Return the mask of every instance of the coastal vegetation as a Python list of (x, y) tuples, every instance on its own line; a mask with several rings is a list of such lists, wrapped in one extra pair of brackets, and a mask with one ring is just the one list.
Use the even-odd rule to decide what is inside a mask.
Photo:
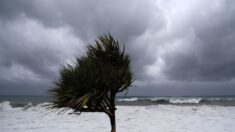
[(85, 56), (77, 57), (73, 64), (67, 64), (61, 69), (59, 79), (54, 82), (54, 86), (49, 90), (49, 94), (53, 99), (53, 103), (51, 108), (69, 108), (73, 109), (74, 113), (89, 112), (103, 112), (109, 116), (110, 120), (111, 128), (111, 132), (116, 132), (116, 121), (115, 112), (116, 108), (115, 99), (117, 93), (122, 92), (130, 87), (133, 81), (133, 76), (130, 65), (131, 61), (129, 56), (125, 52), (125, 47), (121, 49), (117, 40), (115, 40), (111, 34), (106, 34), (99, 37), (93, 44), (88, 45)]

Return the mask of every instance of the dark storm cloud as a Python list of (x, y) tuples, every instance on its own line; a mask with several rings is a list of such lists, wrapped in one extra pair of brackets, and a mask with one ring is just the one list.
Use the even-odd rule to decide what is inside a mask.
[[(25, 82), (29, 77), (44, 80), (53, 80), (56, 76), (60, 65), (65, 63), (64, 59), (71, 60), (76, 53), (69, 53), (72, 47), (66, 45), (71, 42), (67, 37), (72, 36), (72, 41), (72, 45), (76, 45), (77, 39), (81, 41), (89, 42), (94, 39), (98, 35), (109, 32), (113, 34), (122, 44), (126, 42), (126, 50), (132, 51), (133, 60), (143, 60), (133, 64), (134, 65), (139, 64), (133, 68), (137, 71), (142, 68), (145, 63), (146, 62), (154, 60), (145, 59), (145, 51), (143, 45), (140, 49), (138, 45), (128, 43), (134, 38), (142, 34), (147, 29), (148, 23), (151, 19), (159, 19), (156, 29), (161, 27), (162, 21), (160, 16), (153, 16), (152, 11), (157, 11), (158, 9), (153, 2), (123, 1), (99, 1), (95, 4), (94, 1), (59, 1), (29, 1), (24, 0), (18, 1), (8, 1), (2, 0), (0, 6), (2, 6), (0, 15), (1, 29), (1, 62), (0, 60), (1, 70), (4, 74), (2, 78), (10, 80), (13, 79), (20, 81), (21, 77), (18, 77), (21, 75)], [(22, 71), (19, 76), (12, 75), (12, 74), (20, 69)], [(58, 39), (65, 39), (60, 43), (64, 46), (59, 47), (55, 44), (60, 42), (60, 40), (55, 40)], [(84, 50), (83, 46), (77, 46), (77, 51)], [(138, 50), (132, 50), (132, 46), (136, 46)], [(54, 34), (50, 34), (58, 31), (61, 35)], [(30, 73), (30, 75), (22, 75), (25, 72)], [(1, 84), (1, 87), (6, 87), (6, 85)], [(65, 47), (68, 49), (66, 50), (62, 49)], [(69, 29), (68, 34), (66, 29)], [(141, 50), (141, 56), (139, 53)]]
[(45, 94), (48, 88), (52, 86), (50, 81), (46, 80), (42, 81), (32, 80), (23, 80), (25, 79), (15, 81), (9, 80), (4, 79), (0, 78), (1, 90), (1, 95), (7, 94), (18, 95), (30, 95), (32, 94), (41, 95)]
[[(198, 94), (212, 94), (221, 93), (222, 89), (230, 92), (222, 92), (224, 95), (235, 90), (230, 86), (234, 86), (235, 70), (235, 39), (235, 7), (235, 2), (231, 0), (219, 0), (212, 3), (203, 1), (189, 1), (185, 0), (177, 1), (153, 0), (147, 1), (133, 0), (129, 1), (123, 0), (118, 1), (102, 0), (95, 1), (91, 0), (82, 1), (82, 0), (59, 1), (51, 0), (36, 0), (32, 1), (24, 0), (0, 0), (0, 89), (2, 94), (17, 93), (16, 87), (21, 90), (21, 93), (43, 93), (58, 75), (58, 69), (64, 64), (72, 60), (75, 55), (80, 55), (85, 49), (85, 45), (95, 40), (97, 35), (109, 32), (117, 38), (121, 44), (125, 44), (126, 50), (130, 55), (132, 59), (132, 67), (134, 71), (137, 87), (135, 92), (129, 94), (148, 95), (158, 92), (159, 95), (180, 95), (193, 93)], [(148, 89), (143, 90), (144, 87)]]
[(30, 19), (26, 17), (22, 17), (15, 20), (9, 21), (11, 22), (0, 21), (0, 70), (1, 74), (0, 78), (1, 82), (0, 85), (2, 94), (8, 93), (15, 89), (14, 94), (23, 93), (23, 91), (28, 91), (39, 93), (35, 91), (41, 91), (40, 93), (49, 87), (49, 83), (56, 78), (58, 74), (58, 71), (62, 64), (68, 62), (72, 59), (74, 55), (78, 55), (79, 49), (84, 49), (83, 43), (78, 38), (73, 35), (69, 29), (65, 28), (46, 28), (36, 20)]
[(160, 82), (148, 82), (143, 85), (141, 85), (137, 87), (132, 87), (130, 91), (129, 89), (129, 95), (137, 95), (142, 96), (140, 95), (159, 96), (211, 96), (211, 95), (215, 96), (228, 95), (233, 96), (234, 94), (234, 88), (235, 82), (233, 81), (228, 81), (230, 82), (225, 81), (219, 82), (213, 81), (215, 82), (210, 82), (202, 81), (204, 82), (196, 81), (192, 82), (182, 81), (164, 81)]
[[(48, 1), (46, 0), (30, 2), (24, 0), (13, 3), (9, 3), (5, 1), (2, 2), (4, 16), (13, 17), (17, 15), (24, 15), (27, 17), (32, 18), (40, 22), (46, 26), (52, 27), (63, 26), (69, 26), (72, 31), (77, 35), (77, 37), (87, 42), (93, 41), (96, 37), (98, 35), (109, 32), (113, 34), (121, 43), (121, 44), (125, 43), (127, 51), (132, 52), (131, 55), (135, 63), (134, 70), (138, 73), (144, 70), (142, 66), (154, 62), (154, 59), (149, 56), (146, 58), (147, 54), (145, 48), (146, 44), (139, 45), (135, 43), (130, 42), (143, 33), (148, 29), (150, 24), (154, 21), (154, 30), (156, 31), (160, 29), (164, 24), (164, 19), (161, 15), (161, 13), (156, 5), (155, 1), (151, 1), (147, 2), (135, 0), (133, 1), (115, 1), (103, 0), (93, 3), (95, 2), (91, 0), (85, 1), (77, 0), (79, 1)], [(7, 10), (10, 10), (9, 15)]]
[(164, 67), (164, 71), (168, 77), (172, 79), (181, 80), (199, 80), (203, 81), (212, 80), (229, 80), (234, 79), (235, 75), (235, 58), (234, 60), (235, 52), (235, 16), (235, 12), (234, 5), (235, 7), (235, 2), (229, 1), (222, 2), (216, 3), (210, 7), (204, 9), (202, 4), (196, 7), (201, 11), (196, 11), (190, 19), (186, 20), (186, 23), (190, 26), (189, 30), (185, 32), (189, 34), (184, 36), (183, 35), (181, 42), (182, 46), (179, 46), (177, 51), (169, 53), (164, 57), (165, 62), (167, 66)]
[(35, 1), (21, 0), (19, 1), (15, 0), (11, 1), (3, 0), (0, 2), (2, 11), (1, 15), (4, 17), (14, 17), (18, 15), (23, 14), (31, 18), (36, 19), (42, 23), (47, 26), (70, 26), (74, 31), (80, 38), (88, 40), (92, 40), (91, 37), (93, 38), (102, 33), (110, 32), (116, 36), (124, 42), (133, 37), (142, 34), (146, 30), (149, 25), (149, 21), (154, 18), (159, 17), (159, 22), (155, 20), (157, 27), (161, 27), (160, 16), (156, 15), (159, 11), (154, 1), (145, 2), (136, 0), (128, 1), (123, 0), (119, 1), (100, 0), (95, 2), (92, 0), (83, 1), (83, 0), (72, 1), (36, 0)]

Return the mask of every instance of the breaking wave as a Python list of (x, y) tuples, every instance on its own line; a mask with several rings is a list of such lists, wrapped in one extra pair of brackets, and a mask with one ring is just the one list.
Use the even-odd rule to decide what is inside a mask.
[(159, 103), (164, 103), (179, 104), (196, 104), (201, 103), (199, 102), (203, 99), (201, 98), (160, 98), (156, 97), (150, 98), (138, 98), (134, 97), (132, 98), (118, 99), (116, 100), (121, 102), (124, 101), (128, 102), (139, 101), (147, 101)]
[[(206, 98), (200, 97), (125, 97), (123, 98), (117, 98), (117, 100), (116, 100), (118, 105), (152, 105), (163, 104), (182, 105), (196, 105), (200, 104), (205, 105), (216, 105), (231, 106), (235, 106), (235, 97), (217, 98), (219, 97), (214, 98), (210, 97)], [(34, 103), (28, 102), (23, 102), (5, 101), (0, 102), (0, 111), (7, 111), (15, 109), (19, 109), (19, 108), (24, 110), (33, 109), (38, 109), (49, 105), (51, 103), (47, 102)]]
[(117, 99), (117, 101), (121, 101), (119, 102), (124, 101), (138, 101), (138, 98), (134, 97), (135, 98), (127, 98), (121, 99)]
[(7, 111), (12, 109), (12, 107), (9, 101), (3, 101), (5, 102), (1, 102), (0, 105), (0, 111)]
[(235, 105), (235, 99), (234, 97), (228, 98), (211, 98), (193, 97), (160, 97), (135, 97), (131, 98), (117, 99), (117, 101), (122, 102), (150, 102), (156, 104), (209, 104), (226, 105)]
[(2, 101), (4, 102), (0, 102), (0, 111), (4, 112), (5, 111), (21, 110), (36, 109), (47, 108), (45, 107), (49, 105), (47, 104), (51, 104), (47, 102), (36, 104), (32, 104), (31, 102), (23, 104), (16, 104), (9, 101)]

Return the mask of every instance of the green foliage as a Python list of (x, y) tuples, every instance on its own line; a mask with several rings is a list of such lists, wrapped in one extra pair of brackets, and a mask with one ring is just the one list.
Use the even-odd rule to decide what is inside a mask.
[(115, 105), (114, 100), (117, 93), (127, 89), (131, 84), (133, 82), (129, 56), (125, 52), (125, 48), (122, 50), (120, 50), (119, 43), (109, 34), (98, 37), (100, 38), (94, 42), (96, 43), (88, 45), (86, 55), (80, 58), (76, 58), (76, 59), (72, 65), (66, 64), (68, 65), (64, 66), (60, 72), (60, 77), (55, 83), (54, 87), (49, 90), (50, 96), (54, 99), (53, 106), (54, 108), (66, 107), (74, 109), (74, 111), (85, 112), (92, 111), (104, 112), (110, 116), (111, 110), (115, 109)]

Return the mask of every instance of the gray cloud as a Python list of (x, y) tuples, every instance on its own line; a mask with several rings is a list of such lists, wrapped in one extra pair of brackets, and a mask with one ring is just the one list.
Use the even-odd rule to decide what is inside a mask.
[[(212, 81), (208, 82), (204, 81), (203, 82), (199, 81), (190, 82), (186, 81), (162, 81), (160, 82), (147, 82), (143, 83), (137, 87), (132, 87), (130, 91), (129, 90), (129, 95), (137, 95), (142, 96), (140, 95), (159, 96), (211, 96), (211, 95), (215, 96), (228, 95), (233, 96), (234, 94), (234, 89), (235, 81), (219, 81), (221, 82)], [(144, 91), (143, 89), (144, 87)]]
[[(26, 0), (17, 1), (17, 0), (9, 2), (5, 0), (0, 2), (2, 11), (1, 15), (4, 17), (13, 17), (21, 15), (25, 15), (28, 17), (35, 19), (39, 21), (46, 26), (70, 26), (79, 37), (85, 40), (92, 40), (98, 35), (102, 33), (110, 32), (120, 39), (125, 42), (129, 39), (136, 36), (141, 35), (147, 28), (152, 19), (158, 17), (157, 19), (161, 19), (159, 14), (158, 14), (159, 10), (154, 1), (145, 2), (136, 0), (130, 1), (123, 1), (125, 0), (117, 1), (101, 0), (96, 2), (95, 4), (93, 0), (81, 1), (83, 0), (71, 1), (37, 0), (33, 2), (30, 2)], [(155, 21), (156, 27), (161, 28), (161, 21)]]
[[(235, 3), (230, 1), (220, 1), (217, 3), (215, 3), (205, 8), (203, 4), (199, 4), (198, 6), (192, 7), (193, 12), (192, 13), (191, 19), (184, 20), (185, 22), (188, 28), (187, 35), (181, 37), (179, 41), (179, 45), (178, 49), (174, 52), (167, 53), (164, 57), (165, 62), (167, 66), (163, 68), (167, 76), (172, 79), (181, 80), (199, 80), (203, 81), (212, 80), (229, 80), (234, 79), (235, 75), (235, 58), (234, 60), (235, 52), (235, 19), (233, 16), (235, 15), (235, 11), (234, 9)], [(185, 28), (183, 24), (181, 28)], [(196, 9), (200, 9), (199, 11)]]
[(235, 73), (235, 43), (235, 18), (234, 20), (235, 12), (234, 7), (235, 3), (231, 0), (219, 0), (213, 3), (203, 1), (192, 1), (182, 0), (177, 2), (172, 0), (166, 1), (162, 0), (142, 1), (135, 0), (129, 1), (117, 1), (101, 0), (95, 1), (89, 0), (85, 1), (77, 0), (66, 1), (44, 0), (26, 1), (28, 0), (0, 0), (0, 89), (2, 94), (18, 93), (20, 88), (20, 93), (35, 94), (44, 93), (53, 80), (57, 78), (59, 69), (61, 65), (69, 62), (77, 55), (81, 55), (88, 43), (93, 41), (97, 35), (108, 32), (112, 33), (123, 45), (125, 42), (126, 50), (130, 55), (132, 59), (132, 65), (135, 75), (137, 89), (129, 93), (132, 95), (170, 95), (185, 95), (216, 94), (218, 93), (227, 94), (233, 90)]
[[(0, 44), (0, 70), (1, 74), (0, 78), (5, 83), (0, 83), (1, 88), (6, 89), (6, 87), (14, 86), (21, 87), (21, 91), (28, 91), (25, 89), (29, 89), (29, 86), (35, 86), (37, 87), (30, 87), (38, 92), (37, 88), (41, 89), (41, 91), (46, 90), (45, 85), (48, 85), (48, 81), (52, 81), (56, 78), (58, 74), (58, 70), (61, 66), (63, 64), (70, 61), (74, 56), (79, 54), (79, 49), (84, 49), (83, 42), (76, 37), (71, 33), (69, 29), (65, 28), (46, 28), (35, 20), (23, 17), (24, 18), (17, 19), (17, 21), (6, 22), (0, 22)], [(15, 91), (17, 94), (18, 90)], [(66, 37), (66, 39), (63, 38)], [(9, 84), (9, 86), (6, 85)]]

